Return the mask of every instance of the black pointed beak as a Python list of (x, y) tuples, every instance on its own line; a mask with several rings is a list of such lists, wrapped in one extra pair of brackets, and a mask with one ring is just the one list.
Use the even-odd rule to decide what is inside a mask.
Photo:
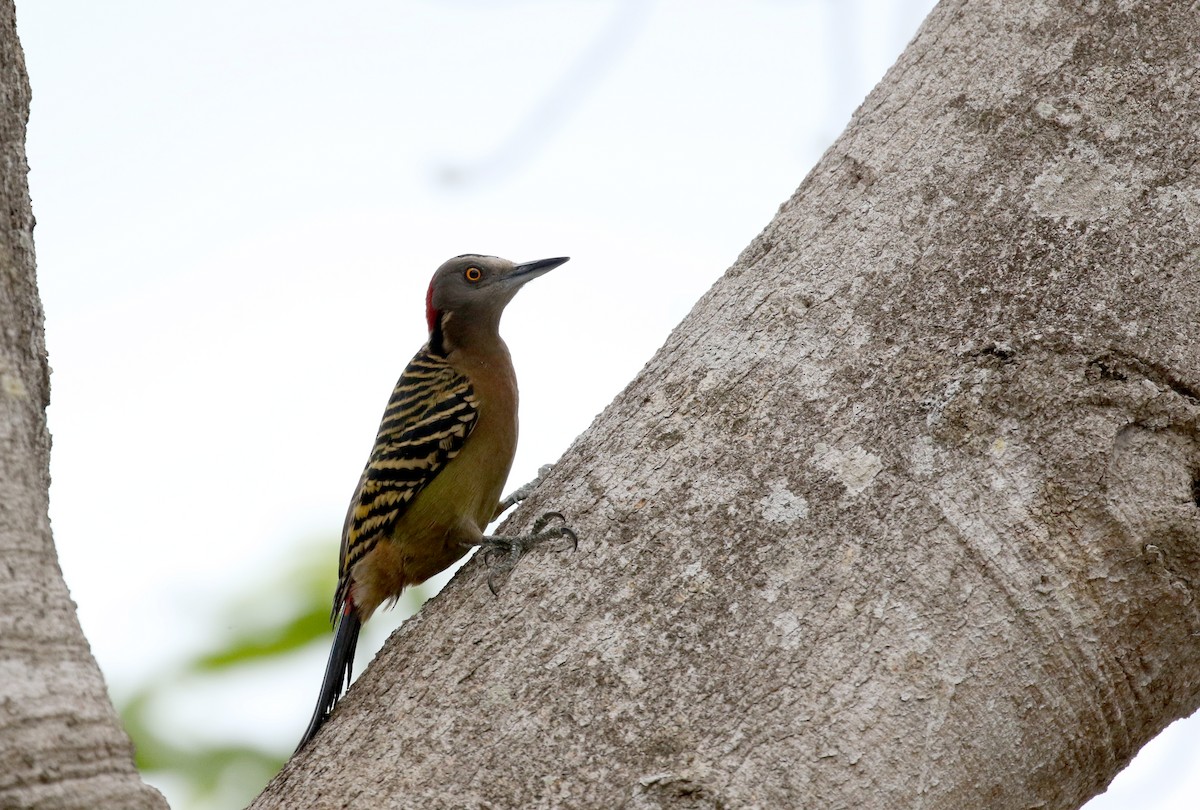
[(518, 281), (522, 284), (544, 274), (568, 261), (570, 257), (557, 257), (538, 260), (517, 265), (507, 274), (506, 281)]

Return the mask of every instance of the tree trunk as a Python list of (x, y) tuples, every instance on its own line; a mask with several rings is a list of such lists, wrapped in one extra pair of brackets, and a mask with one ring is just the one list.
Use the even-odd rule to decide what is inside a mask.
[[(286, 767), (253, 807), (777, 807), (1074, 808), (1102, 789), (1150, 737), (1198, 707), (1200, 659), (1200, 440), (1200, 275), (1197, 271), (1200, 19), (1189, 2), (1037, 2), (945, 0), (790, 201), (684, 321), (652, 361), (573, 446), (512, 523), (516, 530), (550, 507), (567, 513), (582, 539), (575, 556), (539, 552), (521, 563), (494, 599), (476, 561), (391, 639), (317, 739)], [(585, 362), (598, 336), (570, 335)]]
[(42, 311), (37, 291), (25, 144), (30, 93), (11, 0), (0, 0), (0, 214), (0, 391), (0, 808), (164, 808), (163, 798), (141, 782), (132, 762), (132, 747), (109, 700), (103, 679), (81, 630), (57, 561), (48, 519), (49, 437), (44, 414), (49, 401), (49, 371), (45, 350)]

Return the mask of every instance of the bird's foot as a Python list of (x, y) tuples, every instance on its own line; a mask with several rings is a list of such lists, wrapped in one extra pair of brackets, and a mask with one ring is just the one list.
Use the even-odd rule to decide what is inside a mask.
[(548, 464), (540, 467), (535, 478), (515, 490), (500, 502), (493, 516), (493, 520), (498, 519), (502, 513), (521, 502), (526, 498), (537, 488), (552, 469), (553, 465)]
[[(547, 541), (566, 538), (571, 542), (572, 552), (578, 548), (578, 539), (575, 533), (566, 523), (564, 516), (558, 512), (547, 512), (535, 521), (531, 533), (514, 536), (484, 536), (479, 544), (485, 565), (489, 567), (488, 585), (493, 594), (498, 594), (497, 582), (499, 578), (511, 572), (524, 554), (533, 548)], [(561, 525), (551, 525), (557, 522)]]

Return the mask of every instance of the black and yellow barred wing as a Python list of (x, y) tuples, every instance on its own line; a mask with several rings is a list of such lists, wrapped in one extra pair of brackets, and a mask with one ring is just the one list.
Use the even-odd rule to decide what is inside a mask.
[(463, 447), (478, 419), (478, 404), (468, 378), (453, 369), (443, 357), (426, 346), (414, 357), (397, 382), (383, 416), (374, 447), (351, 504), (344, 526), (340, 557), (339, 584), (334, 606), (335, 614), (347, 598), (352, 567), (387, 537), (414, 498)]

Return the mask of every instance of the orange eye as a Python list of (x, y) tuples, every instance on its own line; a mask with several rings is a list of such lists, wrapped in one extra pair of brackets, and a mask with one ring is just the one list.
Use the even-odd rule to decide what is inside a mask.
[(474, 283), (477, 282), (481, 279), (482, 275), (481, 271), (476, 267), (467, 267), (464, 275), (467, 281)]

